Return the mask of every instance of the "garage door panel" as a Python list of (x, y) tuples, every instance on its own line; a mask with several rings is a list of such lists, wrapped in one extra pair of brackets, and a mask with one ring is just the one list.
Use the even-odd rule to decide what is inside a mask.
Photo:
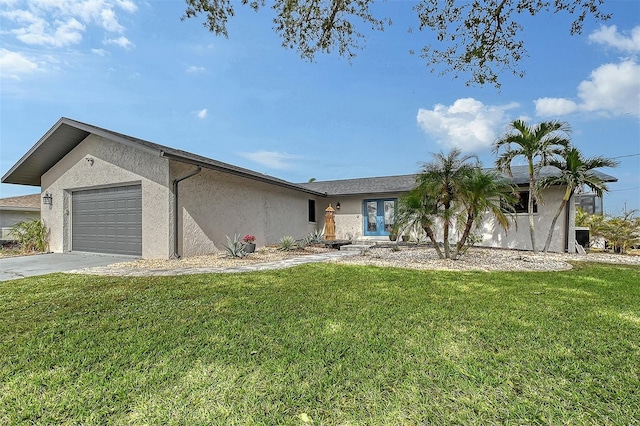
[(94, 252), (120, 254), (141, 255), (142, 227), (142, 206), (141, 185), (130, 185), (128, 186), (77, 191), (72, 194), (72, 250)]

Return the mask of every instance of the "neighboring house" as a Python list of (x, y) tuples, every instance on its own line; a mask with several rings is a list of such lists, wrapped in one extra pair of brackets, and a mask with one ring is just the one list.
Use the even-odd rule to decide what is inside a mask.
[(16, 224), (27, 220), (40, 219), (40, 194), (33, 194), (31, 195), (19, 196), (0, 199), (0, 242), (12, 241), (14, 239), (10, 231), (11, 227)]
[[(226, 243), (226, 236), (253, 234), (259, 246), (276, 243), (285, 234), (300, 238), (324, 226), (324, 210), (331, 203), (336, 209), (336, 236), (340, 239), (386, 239), (398, 199), (412, 188), (416, 175), (344, 180), (296, 184), (190, 153), (128, 136), (63, 117), (3, 176), (2, 182), (38, 186), (53, 199), (43, 209), (40, 216), (50, 232), (49, 246), (52, 252), (79, 251), (127, 254), (149, 258), (164, 258), (205, 254), (222, 249)], [(483, 224), (483, 245), (526, 249), (530, 247), (526, 215), (518, 218), (518, 229), (512, 229), (506, 237), (502, 230), (489, 222)], [(544, 192), (546, 205), (539, 206), (536, 215), (539, 239), (544, 242), (550, 219), (557, 208), (564, 189), (555, 188)], [(573, 250), (573, 203), (569, 203), (571, 209), (568, 226), (559, 220), (552, 251)], [(514, 180), (520, 185), (522, 172), (515, 166)], [(603, 174), (611, 182), (616, 178)]]

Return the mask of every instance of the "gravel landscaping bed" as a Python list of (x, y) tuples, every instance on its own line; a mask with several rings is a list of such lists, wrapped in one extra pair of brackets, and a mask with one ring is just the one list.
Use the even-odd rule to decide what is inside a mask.
[[(606, 253), (590, 253), (585, 255), (552, 253), (545, 254), (503, 249), (472, 248), (458, 260), (439, 259), (434, 248), (416, 246), (380, 247), (375, 246), (359, 254), (331, 259), (327, 261), (338, 263), (429, 270), (521, 271), (551, 271), (571, 269), (571, 261), (605, 262), (619, 264), (640, 265), (640, 256), (618, 255)], [(286, 260), (336, 251), (322, 247), (308, 247), (302, 250), (296, 250), (287, 252), (279, 251), (274, 247), (264, 247), (244, 258), (232, 258), (223, 252), (210, 255), (168, 260), (158, 259), (147, 259), (118, 263), (109, 266), (72, 271), (78, 273), (89, 273), (103, 275), (140, 275), (194, 273), (272, 263)]]
[(490, 271), (547, 271), (572, 269), (569, 261), (579, 261), (602, 262), (621, 264), (640, 265), (640, 256), (619, 255), (604, 253), (590, 253), (585, 255), (560, 253), (535, 253), (524, 251), (482, 248), (472, 248), (458, 260), (439, 259), (436, 252), (433, 248), (412, 247), (384, 248), (373, 247), (361, 255), (339, 259), (335, 262), (352, 264), (394, 267), (428, 270), (467, 270)]
[(108, 267), (112, 269), (140, 269), (169, 270), (187, 268), (235, 268), (241, 266), (280, 261), (296, 257), (329, 252), (333, 250), (322, 247), (309, 246), (303, 249), (288, 251), (280, 251), (273, 247), (267, 247), (261, 248), (243, 258), (237, 258), (229, 257), (226, 252), (222, 251), (214, 254), (176, 259), (144, 259), (114, 264)]

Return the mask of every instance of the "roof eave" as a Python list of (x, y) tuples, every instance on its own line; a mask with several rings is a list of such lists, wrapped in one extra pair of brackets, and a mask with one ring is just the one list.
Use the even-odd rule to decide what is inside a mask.
[(30, 207), (10, 206), (0, 206), (0, 210), (7, 211), (23, 211), (36, 212), (40, 212), (41, 210), (40, 208), (36, 207)]
[(294, 184), (290, 184), (284, 181), (276, 180), (267, 176), (263, 177), (255, 174), (248, 173), (219, 165), (197, 160), (190, 158), (162, 151), (160, 156), (168, 159), (184, 163), (198, 166), (212, 170), (214, 170), (257, 181), (289, 189), (291, 189), (317, 196), (326, 197), (327, 194), (302, 187)]
[[(18, 162), (3, 176), (1, 182), (6, 183), (33, 186), (41, 186), (41, 177), (48, 170), (91, 134), (116, 141), (125, 145), (132, 146), (155, 155), (160, 155), (160, 150), (149, 147), (123, 138), (99, 128), (64, 117), (58, 120)], [(32, 177), (20, 176), (24, 173), (19, 173), (23, 167), (27, 167), (26, 163), (37, 154), (40, 149), (44, 149), (43, 145), (59, 131), (63, 125), (68, 126), (81, 132), (78, 137), (68, 141), (66, 145), (60, 146), (55, 155), (51, 157), (44, 163), (38, 164), (38, 169)]]
[(32, 183), (20, 182), (13, 182), (7, 181), (14, 172), (36, 151), (64, 122), (65, 118), (63, 117), (58, 120), (39, 140), (30, 150), (21, 157), (19, 161), (4, 174), (1, 180), (2, 183), (6, 183), (19, 184), (33, 186), (40, 186), (40, 183), (36, 184)]

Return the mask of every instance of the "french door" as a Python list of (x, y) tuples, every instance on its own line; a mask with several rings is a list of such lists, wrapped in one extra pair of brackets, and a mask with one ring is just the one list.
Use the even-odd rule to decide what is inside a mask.
[(363, 205), (364, 230), (362, 235), (369, 236), (388, 236), (394, 223), (397, 203), (397, 199), (371, 199), (367, 200), (364, 200)]

